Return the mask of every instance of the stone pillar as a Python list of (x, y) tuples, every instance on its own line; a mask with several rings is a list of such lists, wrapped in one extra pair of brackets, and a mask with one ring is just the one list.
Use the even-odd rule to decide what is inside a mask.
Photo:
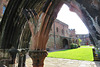
[(29, 52), (29, 56), (30, 56), (33, 62), (32, 66), (33, 64), (33, 67), (43, 67), (44, 65), (44, 60), (47, 56), (48, 54), (46, 50), (32, 50), (34, 51), (30, 50)]
[(9, 62), (9, 67), (15, 67), (15, 63), (16, 55), (18, 52), (18, 50), (13, 47), (10, 49), (9, 48), (9, 52), (11, 60)]
[(0, 49), (0, 66), (3, 67), (1, 66), (5, 66), (9, 67), (9, 62), (10, 58), (9, 49)]
[(18, 55), (19, 53), (19, 57), (17, 58), (19, 58), (18, 63), (18, 67), (25, 67), (26, 55), (26, 54), (28, 51), (28, 49), (20, 49)]

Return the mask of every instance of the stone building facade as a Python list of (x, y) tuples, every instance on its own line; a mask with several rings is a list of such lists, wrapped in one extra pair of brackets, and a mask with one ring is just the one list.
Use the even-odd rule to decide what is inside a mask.
[(89, 34), (76, 34), (78, 38), (80, 38), (82, 40), (81, 45), (87, 45), (91, 44), (90, 37), (89, 39)]
[(76, 36), (75, 29), (69, 29), (69, 31), (70, 37), (75, 38), (76, 38)]
[(76, 34), (75, 33), (75, 29), (72, 29), (70, 30), (68, 25), (57, 19), (53, 22), (55, 23), (53, 24), (49, 35), (49, 39), (47, 43), (47, 48), (51, 50), (60, 49), (66, 49), (70, 48), (71, 39), (74, 38), (75, 38)]

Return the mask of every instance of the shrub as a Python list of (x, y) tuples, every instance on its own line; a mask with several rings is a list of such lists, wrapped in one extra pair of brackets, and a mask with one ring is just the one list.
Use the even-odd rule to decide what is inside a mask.
[(74, 43), (71, 43), (70, 47), (71, 45), (71, 49), (78, 48), (78, 45)]
[(78, 46), (79, 45), (75, 44), (75, 48), (78, 48)]
[(45, 49), (48, 51), (50, 51), (50, 49), (48, 48)]
[(82, 46), (81, 45), (82, 40), (79, 38), (78, 40), (79, 44), (78, 42), (78, 47)]
[(78, 47), (80, 47), (82, 45), (79, 43)]

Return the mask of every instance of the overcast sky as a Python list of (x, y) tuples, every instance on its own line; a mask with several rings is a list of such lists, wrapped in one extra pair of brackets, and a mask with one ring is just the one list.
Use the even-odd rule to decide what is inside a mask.
[(67, 5), (64, 4), (58, 14), (57, 19), (58, 19), (63, 22), (67, 24), (68, 24), (70, 29), (75, 29), (76, 30), (76, 34), (88, 34), (89, 33), (86, 27), (82, 21), (81, 20), (76, 13), (70, 11)]

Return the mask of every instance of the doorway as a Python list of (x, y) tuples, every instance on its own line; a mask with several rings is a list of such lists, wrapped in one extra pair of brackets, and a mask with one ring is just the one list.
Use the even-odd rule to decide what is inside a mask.
[(68, 40), (67, 39), (63, 39), (63, 48), (68, 48)]

